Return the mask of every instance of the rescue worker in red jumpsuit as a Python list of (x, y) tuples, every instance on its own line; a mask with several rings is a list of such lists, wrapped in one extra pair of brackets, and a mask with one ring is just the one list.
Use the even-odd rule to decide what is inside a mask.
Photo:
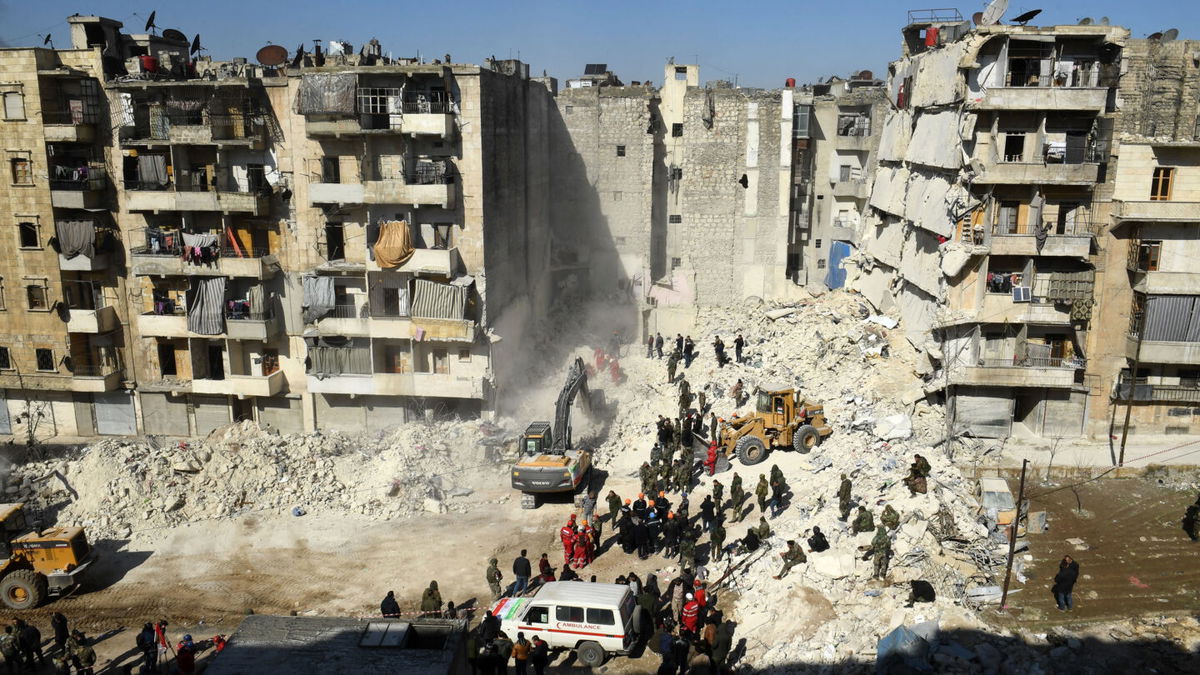
[(586, 552), (586, 562), (589, 564), (595, 560), (596, 552), (598, 546), (596, 530), (585, 520), (583, 523), (583, 528), (580, 538), (584, 540)]
[(699, 623), (699, 614), (700, 606), (691, 592), (686, 595), (687, 601), (682, 610), (681, 617), (681, 622), (683, 629), (693, 637), (696, 635)]
[(706, 459), (705, 459), (704, 464), (709, 476), (713, 476), (715, 473), (715, 469), (717, 461), (717, 443), (714, 439), (709, 445)]
[(567, 524), (560, 529), (560, 535), (564, 550), (564, 563), (570, 563), (574, 550), (574, 545), (576, 537), (575, 514), (571, 514)]

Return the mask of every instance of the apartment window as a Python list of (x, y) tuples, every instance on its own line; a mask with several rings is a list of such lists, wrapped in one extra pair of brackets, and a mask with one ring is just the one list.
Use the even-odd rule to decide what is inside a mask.
[(10, 370), (12, 369), (10, 352), (8, 347), (0, 347), (0, 370)]
[(682, 216), (677, 214), (672, 214), (674, 215), (669, 215), (669, 224), (682, 224)]
[(671, 265), (672, 269), (676, 269), (681, 267), (681, 258), (675, 257), (671, 257)]
[(826, 267), (826, 260), (822, 258), (823, 259), (818, 259), (817, 264), (817, 268), (820, 269), (825, 269)]
[(37, 370), (47, 372), (56, 372), (57, 370), (52, 349), (44, 348), (39, 348), (35, 350)]
[(839, 176), (838, 180), (841, 182), (846, 182), (851, 180), (852, 172), (852, 166), (847, 164), (839, 165)]
[(1005, 135), (1004, 156), (1004, 162), (1022, 162), (1024, 159), (1025, 143), (1026, 137), (1024, 133), (1009, 133)]
[(683, 137), (683, 123), (672, 123), (672, 137)]
[(1161, 241), (1144, 241), (1139, 245), (1137, 265), (1137, 269), (1143, 271), (1157, 271), (1159, 267), (1162, 243)]
[(7, 120), (25, 120), (25, 113), (23, 93), (10, 91), (3, 94), (3, 106), (4, 118)]
[(687, 67), (676, 67), (674, 75), (676, 81), (687, 81)]
[(11, 178), (13, 185), (31, 185), (33, 182), (31, 163), (29, 157), (14, 157), (10, 158)]
[(471, 362), (471, 353), (470, 349), (465, 348), (458, 350), (458, 362)]
[(433, 371), (436, 374), (449, 374), (448, 359), (448, 351), (445, 349), (432, 349)]
[(1178, 371), (1180, 381), (1180, 385), (1191, 388), (1196, 388), (1200, 387), (1200, 370), (1192, 369), (1182, 369)]
[(177, 367), (174, 346), (169, 343), (159, 343), (157, 347), (159, 367), (162, 378), (173, 377), (177, 375)]
[(820, 239), (816, 239), (815, 242), (815, 248), (819, 250), (822, 246), (822, 240)]
[(1002, 235), (1019, 234), (1019, 225), (1018, 221), (1020, 206), (1020, 202), (1010, 201), (1004, 201), (1000, 203), (999, 216), (996, 233)]
[(41, 283), (35, 283), (26, 285), (27, 297), (27, 305), (30, 310), (44, 311), (49, 309), (47, 299), (47, 290), (45, 285)]
[(262, 371), (264, 375), (269, 375), (279, 370), (279, 356), (278, 349), (269, 348), (263, 350), (262, 359)]
[(1170, 200), (1172, 192), (1173, 180), (1175, 169), (1174, 167), (1156, 167), (1153, 174), (1150, 200)]
[(621, 157), (626, 157), (626, 145), (616, 145), (616, 156)]
[(568, 105), (566, 106), (565, 107), (565, 114), (572, 114), (574, 106)]
[(18, 223), (18, 227), (19, 247), (23, 249), (36, 249), (41, 248), (38, 223), (34, 221), (24, 221)]
[(450, 248), (452, 244), (451, 234), (452, 228), (450, 223), (436, 223), (434, 226), (434, 248), (444, 250)]

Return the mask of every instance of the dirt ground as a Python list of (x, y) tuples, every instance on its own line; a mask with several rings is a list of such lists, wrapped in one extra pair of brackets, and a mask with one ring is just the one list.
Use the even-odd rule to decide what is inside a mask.
[[(1047, 510), (1050, 527), (1045, 533), (1028, 536), (1032, 561), (1026, 563), (1027, 584), (1013, 586), (1025, 589), (1010, 598), (1011, 617), (997, 616), (999, 623), (1041, 632), (1056, 625), (1087, 624), (1117, 621), (1137, 615), (1195, 611), (1200, 605), (1200, 567), (1195, 563), (1200, 544), (1191, 542), (1182, 530), (1181, 521), (1185, 508), (1197, 498), (1193, 491), (1181, 490), (1146, 479), (1099, 480), (1071, 488), (1069, 482), (1028, 486), (1031, 511)], [(1050, 589), (1060, 559), (1069, 554), (1080, 564), (1081, 574), (1073, 593), (1074, 611), (1058, 612)], [(1078, 538), (1085, 542), (1086, 550), (1078, 550), (1065, 540)]]

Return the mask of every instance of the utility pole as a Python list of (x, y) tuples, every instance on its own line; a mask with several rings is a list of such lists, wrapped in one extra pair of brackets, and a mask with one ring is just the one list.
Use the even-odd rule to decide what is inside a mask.
[[(1151, 300), (1150, 296), (1146, 296), (1138, 322), (1138, 333), (1135, 350), (1135, 355), (1130, 374), (1128, 391), (1125, 396), (1126, 409), (1122, 431), (1122, 437), (1119, 451), (1118, 466), (1123, 466), (1129, 425), (1131, 416), (1132, 402), (1140, 361), (1140, 354), (1146, 328), (1146, 320)], [(1121, 387), (1118, 383), (1118, 393)]]
[(1001, 610), (1005, 609), (1014, 557), (1016, 540), (1021, 517), (1026, 471), (1028, 460), (1024, 459), (1022, 464), (1022, 468), (1014, 518), (1011, 524), (1011, 530), (1005, 577), (1000, 605)]

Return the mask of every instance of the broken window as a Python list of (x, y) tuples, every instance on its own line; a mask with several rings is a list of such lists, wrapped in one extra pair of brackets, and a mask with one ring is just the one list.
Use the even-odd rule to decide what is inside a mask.
[(30, 284), (26, 286), (27, 294), (27, 302), (29, 310), (36, 310), (43, 311), (49, 309), (47, 299), (47, 290), (44, 284), (40, 283)]
[(837, 122), (837, 132), (839, 136), (867, 136), (870, 132), (870, 118), (866, 115), (862, 113), (846, 113), (839, 115)]
[(40, 248), (40, 240), (38, 222), (18, 222), (19, 244), (20, 248), (31, 249)]
[(460, 348), (458, 354), (458, 362), (471, 362), (471, 352), (469, 348)]
[(1006, 133), (1005, 140), (1003, 162), (1020, 162), (1024, 161), (1025, 144), (1026, 136), (1024, 133)]
[(10, 159), (11, 175), (11, 180), (14, 185), (29, 185), (33, 183), (32, 169), (29, 157), (14, 157)]
[(676, 66), (674, 75), (676, 81), (686, 81), (688, 72), (686, 66)]
[(55, 364), (54, 354), (52, 349), (44, 348), (35, 349), (36, 364), (37, 370), (47, 372), (56, 372), (57, 368)]
[(1156, 201), (1165, 201), (1171, 199), (1175, 167), (1156, 167), (1153, 173), (1150, 199)]
[(683, 137), (683, 123), (672, 123), (672, 137)]
[(332, 156), (334, 157), (326, 157), (322, 158), (322, 174), (320, 183), (340, 183), (340, 157)]
[(1080, 203), (1072, 202), (1059, 203), (1058, 213), (1054, 233), (1060, 235), (1069, 234), (1073, 234), (1081, 230), (1077, 228), (1078, 215), (1081, 205)]
[(432, 349), (433, 371), (436, 374), (449, 374), (448, 359), (448, 353), (446, 349)]
[(3, 104), (4, 118), (7, 120), (21, 120), (25, 119), (25, 111), (23, 95), (22, 92), (10, 91), (3, 94)]
[(434, 226), (434, 243), (433, 248), (444, 250), (450, 248), (452, 244), (451, 239), (451, 223), (436, 223)]
[(170, 343), (160, 342), (157, 346), (159, 366), (162, 378), (173, 377), (177, 375), (177, 368), (174, 348)]
[(996, 272), (989, 272), (987, 276), (987, 292), (994, 294), (1011, 294), (1014, 287), (1020, 287), (1022, 284), (1023, 273), (1014, 271), (998, 271)]
[(1141, 271), (1158, 271), (1160, 262), (1162, 243), (1161, 241), (1144, 241), (1139, 245), (1137, 263), (1137, 269)]

